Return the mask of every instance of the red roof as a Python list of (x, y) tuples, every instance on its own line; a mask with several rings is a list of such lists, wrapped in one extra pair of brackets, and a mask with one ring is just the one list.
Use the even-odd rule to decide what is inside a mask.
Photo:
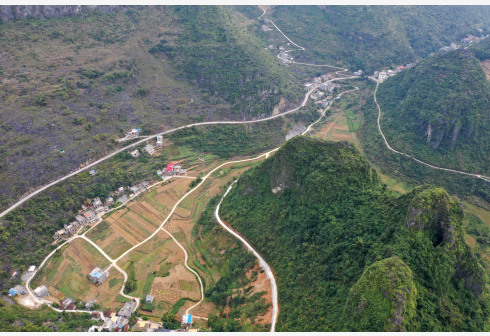
[(123, 331), (126, 332), (127, 332), (129, 328), (129, 324), (125, 324), (123, 328)]
[(173, 170), (173, 168), (174, 164), (168, 164), (167, 168), (166, 168), (165, 172), (169, 172)]
[(108, 310), (104, 312), (104, 316), (106, 317), (110, 317), (111, 315), (114, 311), (112, 310)]
[(73, 310), (77, 307), (73, 304), (71, 304), (67, 306), (66, 309), (67, 310)]

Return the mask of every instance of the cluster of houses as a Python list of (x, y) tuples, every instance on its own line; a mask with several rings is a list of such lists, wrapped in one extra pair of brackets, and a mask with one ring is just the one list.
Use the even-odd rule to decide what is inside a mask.
[(80, 228), (86, 224), (91, 224), (97, 222), (99, 219), (98, 214), (103, 213), (109, 211), (109, 207), (113, 205), (114, 201), (112, 197), (107, 198), (103, 203), (98, 196), (97, 198), (96, 196), (88, 207), (83, 205), (82, 206), (82, 212), (75, 216), (75, 221), (65, 225), (63, 228), (55, 232), (54, 236), (54, 240), (64, 239), (69, 237), (76, 233)]
[[(155, 147), (163, 147), (163, 136), (161, 135), (157, 135), (156, 138), (156, 142), (154, 147), (153, 145), (147, 143), (143, 148), (143, 150), (149, 154), (150, 156), (154, 154), (155, 152)], [(134, 158), (138, 158), (140, 154), (139, 150), (137, 149), (132, 150), (134, 151), (129, 151), (129, 154)]]
[(391, 77), (402, 71), (415, 65), (414, 63), (410, 63), (408, 64), (399, 66), (394, 69), (396, 70), (388, 69), (389, 70), (375, 71), (374, 74), (374, 78), (376, 78), (380, 83), (387, 79), (389, 77)]
[[(111, 193), (109, 197), (104, 202), (98, 197), (94, 198), (89, 206), (82, 205), (81, 213), (75, 216), (75, 221), (65, 225), (62, 229), (56, 231), (53, 237), (55, 241), (68, 238), (80, 230), (80, 228), (87, 224), (92, 224), (96, 222), (100, 219), (100, 215), (109, 211), (111, 206), (115, 204), (114, 197), (118, 197), (116, 202), (123, 203), (132, 197), (147, 190), (150, 185), (150, 181), (142, 181), (142, 182), (130, 187), (121, 187), (117, 189), (117, 191)], [(129, 198), (127, 193), (125, 193), (126, 189), (129, 191)]]
[(104, 270), (98, 267), (95, 267), (88, 275), (89, 280), (93, 282), (96, 286), (100, 286), (102, 284), (109, 278), (110, 274), (108, 271), (104, 271)]
[(130, 301), (125, 303), (118, 313), (110, 310), (103, 313), (106, 319), (102, 327), (102, 331), (114, 332), (118, 332), (123, 331), (125, 332), (129, 330), (129, 320), (133, 312), (137, 307), (137, 303), (134, 299)]
[(187, 174), (187, 170), (182, 168), (183, 167), (179, 164), (170, 163), (167, 166), (164, 170), (157, 170), (157, 175), (162, 177), (167, 176), (178, 176), (185, 175)]

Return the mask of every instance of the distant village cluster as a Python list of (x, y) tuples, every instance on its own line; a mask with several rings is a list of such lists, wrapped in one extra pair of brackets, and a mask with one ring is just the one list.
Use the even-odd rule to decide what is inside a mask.
[[(475, 43), (478, 43), (489, 36), (489, 34), (485, 35), (486, 36), (481, 35), (480, 37), (469, 34), (468, 35), (468, 36), (460, 40), (462, 44), (458, 44), (454, 42), (452, 42), (449, 46), (445, 46), (440, 48), (439, 51), (447, 51), (456, 50), (461, 48), (464, 46), (465, 49)], [(482, 34), (484, 30), (480, 29), (479, 30), (480, 34)]]
[(391, 77), (404, 70), (412, 67), (416, 64), (413, 63), (409, 63), (409, 64), (399, 66), (395, 68), (395, 70), (390, 69), (379, 71), (375, 71), (373, 75), (380, 83), (387, 79), (387, 78)]
[(304, 84), (305, 90), (309, 90), (313, 85), (317, 85), (317, 89), (310, 95), (310, 98), (315, 101), (316, 104), (320, 104), (323, 108), (327, 107), (329, 103), (331, 103), (334, 98), (334, 90), (339, 87), (339, 85), (328, 81), (334, 77), (331, 73), (325, 74), (314, 78), (312, 82)]

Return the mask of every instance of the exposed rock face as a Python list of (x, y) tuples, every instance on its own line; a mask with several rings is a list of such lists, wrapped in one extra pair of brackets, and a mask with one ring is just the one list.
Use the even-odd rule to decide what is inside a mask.
[(368, 330), (373, 331), (406, 331), (406, 326), (415, 315), (416, 305), (417, 290), (413, 281), (413, 276), (412, 271), (399, 257), (395, 256), (374, 263), (366, 269), (359, 280), (352, 288), (345, 309), (344, 316), (346, 321), (345, 330), (351, 331), (366, 330), (365, 328), (358, 326), (370, 326)]
[(463, 279), (466, 288), (471, 291), (478, 297), (482, 294), (486, 283), (486, 274), (474, 255), (470, 251), (464, 240), (464, 236), (461, 224), (464, 217), (464, 208), (452, 198), (447, 193), (443, 188), (432, 188), (419, 192), (412, 200), (408, 211), (406, 223), (407, 227), (414, 231), (420, 230), (430, 238), (435, 249), (440, 248), (450, 262), (452, 276), (458, 279)]
[(31, 18), (35, 18), (44, 19), (64, 17), (97, 11), (108, 13), (122, 7), (120, 6), (79, 5), (45, 5), (47, 6), (39, 5), (9, 5), (5, 6), (0, 6), (0, 19), (4, 21), (10, 21), (21, 20)]

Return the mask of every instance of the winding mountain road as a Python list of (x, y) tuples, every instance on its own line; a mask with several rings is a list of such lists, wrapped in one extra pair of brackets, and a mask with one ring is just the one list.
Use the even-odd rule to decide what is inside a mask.
[(402, 155), (415, 161), (421, 164), (429, 167), (435, 169), (455, 173), (469, 176), (478, 178), (483, 180), (490, 183), (490, 178), (484, 175), (465, 172), (452, 169), (435, 166), (420, 160), (408, 154), (396, 150), (390, 146), (383, 132), (380, 124), (381, 116), (381, 109), (379, 104), (377, 100), (377, 91), (379, 86), (379, 82), (375, 78), (369, 77), (376, 82), (376, 87), (374, 93), (374, 100), (378, 109), (377, 124), (379, 132), (381, 135), (387, 148), (394, 153)]
[(258, 252), (239, 234), (225, 224), (220, 217), (219, 212), (220, 207), (222, 202), (227, 195), (231, 190), (233, 186), (237, 181), (234, 181), (228, 188), (226, 192), (225, 192), (215, 210), (215, 217), (220, 225), (227, 231), (241, 241), (254, 255), (258, 259), (259, 263), (264, 270), (268, 279), (269, 279), (271, 284), (271, 288), (272, 308), (273, 306), (271, 325), (270, 332), (275, 332), (275, 327), (277, 320), (279, 312), (278, 293), (277, 286), (274, 275), (271, 268)]
[(166, 135), (177, 131), (183, 129), (196, 126), (213, 125), (230, 125), (249, 124), (267, 121), (274, 119), (296, 112), (305, 106), (311, 93), (317, 88), (317, 86), (313, 86), (306, 94), (301, 104), (297, 107), (287, 111), (261, 119), (242, 121), (216, 121), (195, 123), (182, 126), (151, 135), (119, 149), (101, 158), (86, 166), (64, 176), (46, 185), (39, 188), (35, 191), (24, 197), (8, 208), (0, 214), (0, 219), (33, 197), (52, 186), (53, 186), (67, 179), (83, 172), (112, 157), (119, 153), (129, 149), (159, 135)]

